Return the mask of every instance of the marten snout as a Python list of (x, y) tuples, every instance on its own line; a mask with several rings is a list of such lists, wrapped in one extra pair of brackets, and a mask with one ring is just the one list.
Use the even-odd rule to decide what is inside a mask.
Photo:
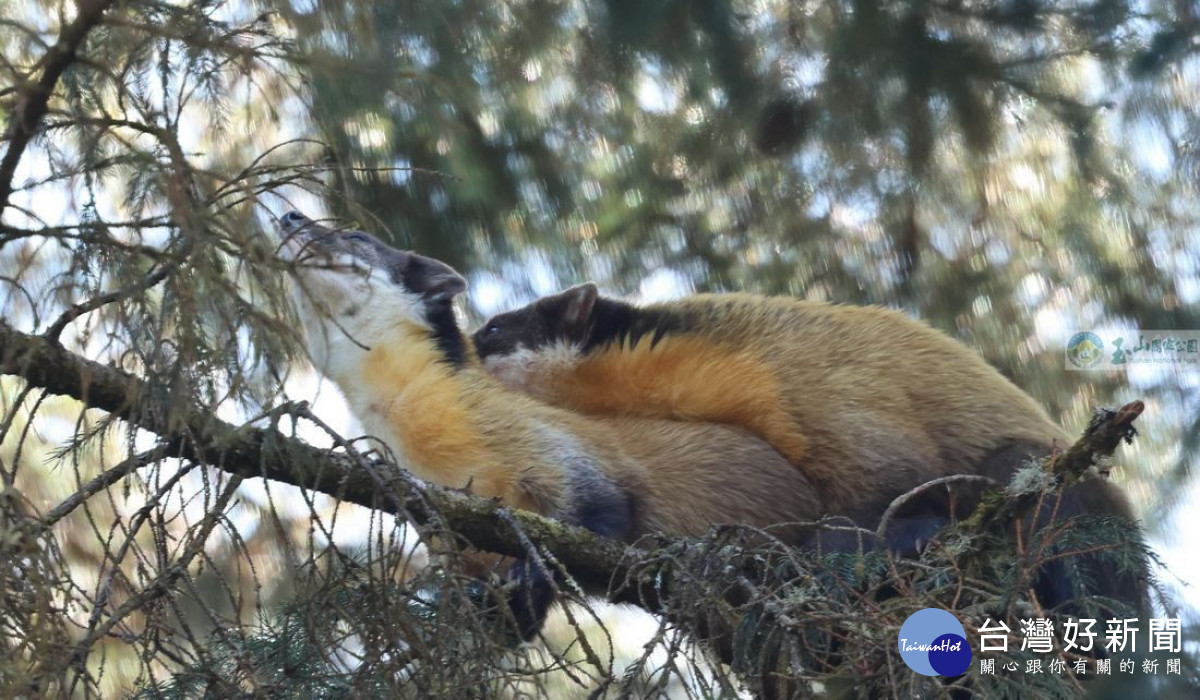
[(278, 234), (285, 239), (291, 238), (303, 230), (306, 238), (312, 237), (316, 234), (322, 233), (326, 234), (333, 233), (328, 229), (317, 226), (313, 221), (298, 211), (292, 210), (278, 218)]
[(280, 221), (285, 227), (297, 227), (309, 221), (303, 214), (295, 210), (293, 210), (281, 216)]
[[(283, 248), (293, 255), (302, 250), (306, 253), (303, 257), (329, 258), (347, 270), (379, 271), (374, 280), (400, 286), (406, 291), (418, 294), (426, 301), (448, 300), (465, 290), (466, 284), (462, 277), (445, 263), (412, 252), (393, 248), (369, 233), (355, 229), (339, 230), (320, 225), (294, 209), (278, 218), (278, 230), (284, 241)], [(325, 272), (337, 273), (339, 269), (331, 268)]]

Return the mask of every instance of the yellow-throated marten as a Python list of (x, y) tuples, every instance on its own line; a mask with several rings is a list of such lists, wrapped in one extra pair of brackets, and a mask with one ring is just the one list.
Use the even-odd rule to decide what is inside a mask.
[[(896, 311), (739, 294), (702, 295), (640, 307), (600, 296), (590, 282), (547, 297), (515, 311), (495, 316), (472, 336), (485, 368), (504, 383), (547, 402), (590, 414), (705, 421), (743, 427), (770, 442), (810, 479), (830, 514), (846, 516), (872, 529), (893, 499), (934, 478), (963, 473), (983, 474), (1004, 483), (1019, 466), (1051, 452), (1057, 440), (1067, 445), (1065, 434), (1032, 399), (960, 342)], [(911, 503), (887, 545), (907, 552), (950, 518), (943, 488)], [(1117, 488), (1099, 477), (1069, 490), (1060, 516), (1084, 513), (1130, 517), (1131, 508)], [(1127, 599), (1140, 598), (1141, 584), (1135, 577), (1099, 572), (1106, 580), (1094, 591)], [(1071, 597), (1063, 577), (1052, 571), (1044, 582), (1045, 599), (1062, 601)], [(956, 505), (969, 508), (971, 497)]]
[[(280, 219), (284, 255), (293, 261), (294, 293), (309, 353), (316, 367), (337, 384), (367, 431), (389, 447), (399, 464), (422, 479), (458, 488), (582, 526), (609, 537), (630, 540), (654, 531), (699, 535), (715, 524), (736, 522), (762, 527), (817, 519), (822, 510), (812, 484), (770, 445), (737, 426), (612, 416), (587, 416), (545, 404), (506, 387), (486, 373), (455, 318), (451, 300), (465, 289), (464, 279), (440, 261), (392, 248), (363, 231), (336, 231), (316, 224), (296, 211)], [(532, 633), (545, 610), (537, 610), (524, 623)]]
[(944, 475), (971, 470), (1015, 444), (1047, 449), (1067, 438), (1036, 402), (961, 343), (896, 311), (740, 294), (702, 295), (641, 307), (598, 296), (594, 284), (584, 284), (491, 319), (472, 336), (485, 368), (504, 383), (547, 402), (594, 415), (623, 415), (695, 420), (741, 426), (766, 439), (809, 477), (833, 512), (848, 513), (870, 503), (878, 484), (914, 484)]

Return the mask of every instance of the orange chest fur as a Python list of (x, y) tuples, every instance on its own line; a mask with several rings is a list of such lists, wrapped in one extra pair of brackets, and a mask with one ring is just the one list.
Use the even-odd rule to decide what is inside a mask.
[(465, 395), (467, 388), (448, 366), (431, 360), (423, 347), (376, 347), (367, 353), (363, 363), (363, 380), (368, 397), (365, 420), (379, 420), (400, 445), (395, 445), (424, 477), (444, 484), (459, 487), (481, 467), (495, 461), (483, 437), (478, 418), (469, 407)]

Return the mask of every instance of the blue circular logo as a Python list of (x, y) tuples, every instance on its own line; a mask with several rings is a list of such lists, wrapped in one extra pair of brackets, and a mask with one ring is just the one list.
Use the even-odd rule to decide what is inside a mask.
[(972, 651), (965, 637), (965, 631), (961, 623), (948, 611), (934, 608), (925, 608), (910, 615), (901, 627), (898, 637), (899, 650), (903, 660), (912, 670), (923, 675), (954, 677), (965, 673), (971, 663)]
[(1091, 332), (1079, 332), (1070, 338), (1067, 345), (1067, 357), (1070, 362), (1077, 367), (1086, 369), (1098, 364), (1102, 361), (1104, 344), (1098, 335)]

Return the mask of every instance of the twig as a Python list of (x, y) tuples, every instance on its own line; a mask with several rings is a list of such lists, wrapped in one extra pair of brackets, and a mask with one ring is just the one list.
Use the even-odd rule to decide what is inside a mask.
[(184, 575), (191, 562), (203, 549), (208, 536), (219, 521), (225, 517), (224, 511), (242, 481), (242, 477), (236, 476), (227, 484), (225, 492), (220, 495), (199, 529), (186, 546), (178, 559), (165, 570), (153, 581), (139, 592), (129, 597), (112, 613), (106, 621), (95, 626), (75, 647), (73, 662), (81, 663), (90, 651), (93, 644), (134, 611), (139, 609), (151, 600), (170, 593), (173, 583)]
[(59, 337), (66, 326), (78, 317), (99, 309), (109, 304), (145, 291), (166, 279), (174, 269), (174, 265), (164, 264), (154, 269), (143, 279), (119, 289), (73, 305), (57, 318), (42, 335), (48, 340), (58, 342)]
[(69, 514), (89, 498), (102, 490), (124, 478), (138, 469), (162, 460), (166, 455), (166, 450), (162, 445), (147, 451), (127, 458), (117, 465), (99, 475), (81, 487), (58, 505), (51, 509), (40, 519), (40, 525), (47, 529)]
[(939, 485), (964, 482), (981, 483), (995, 487), (1001, 486), (998, 482), (986, 476), (970, 474), (959, 474), (939, 478), (926, 482), (912, 489), (893, 500), (882, 516), (876, 531), (876, 539), (882, 542), (892, 519), (900, 508), (910, 500), (931, 488)]

